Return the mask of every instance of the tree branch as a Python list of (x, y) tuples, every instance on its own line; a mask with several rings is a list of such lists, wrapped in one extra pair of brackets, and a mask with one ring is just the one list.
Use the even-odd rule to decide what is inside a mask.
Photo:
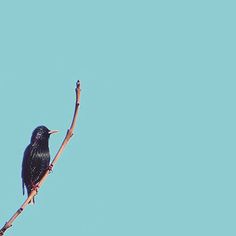
[[(50, 167), (46, 172), (40, 181), (38, 185), (38, 189), (42, 186), (48, 176), (54, 165), (55, 165), (59, 158), (65, 147), (68, 143), (73, 134), (74, 129), (76, 124), (76, 120), (77, 120), (80, 102), (80, 90), (81, 92), (80, 85), (80, 81), (78, 80), (76, 84), (75, 93), (76, 91), (76, 100), (74, 113), (71, 125), (67, 132), (67, 133), (58, 151), (50, 165)], [(13, 223), (16, 219), (22, 212), (37, 193), (37, 191), (35, 190), (33, 190), (26, 200), (14, 214), (5, 224), (1, 229), (0, 232), (0, 236), (4, 235), (5, 231), (12, 226)]]

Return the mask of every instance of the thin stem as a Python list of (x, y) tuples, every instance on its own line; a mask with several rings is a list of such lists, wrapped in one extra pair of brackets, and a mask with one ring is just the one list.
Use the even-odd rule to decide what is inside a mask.
[[(70, 128), (69, 128), (65, 137), (58, 151), (50, 165), (50, 170), (48, 169), (38, 184), (38, 189), (42, 186), (49, 174), (51, 170), (58, 160), (65, 147), (68, 143), (73, 134), (73, 132), (75, 128), (76, 122), (78, 115), (80, 100), (80, 90), (81, 92), (80, 85), (80, 81), (78, 80), (76, 84), (75, 93), (76, 91), (76, 100), (74, 113)], [(14, 214), (5, 224), (1, 229), (0, 232), (0, 236), (4, 234), (7, 229), (11, 227), (13, 223), (16, 219), (22, 212), (33, 198), (37, 193), (37, 191), (35, 190), (33, 190), (28, 197), (20, 207)]]

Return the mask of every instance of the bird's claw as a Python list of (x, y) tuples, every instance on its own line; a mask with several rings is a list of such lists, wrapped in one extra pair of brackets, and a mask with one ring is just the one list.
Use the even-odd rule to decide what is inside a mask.
[(34, 191), (35, 189), (37, 195), (39, 189), (39, 185), (38, 184), (34, 184), (36, 185), (33, 185), (31, 191)]
[(51, 165), (53, 164), (49, 165), (48, 169), (50, 174), (51, 172), (52, 174), (53, 169), (53, 165)]

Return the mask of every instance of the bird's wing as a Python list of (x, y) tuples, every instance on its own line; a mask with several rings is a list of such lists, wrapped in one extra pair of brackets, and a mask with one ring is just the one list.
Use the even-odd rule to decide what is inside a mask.
[(49, 151), (45, 152), (36, 148), (34, 150), (34, 147), (31, 151), (30, 166), (29, 170), (30, 172), (30, 178), (33, 183), (33, 184), (37, 184), (40, 180), (44, 174), (49, 165), (50, 158), (49, 153)]

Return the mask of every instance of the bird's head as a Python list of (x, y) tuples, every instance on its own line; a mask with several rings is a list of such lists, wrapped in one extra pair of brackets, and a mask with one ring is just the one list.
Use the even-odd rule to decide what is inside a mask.
[(40, 143), (47, 142), (51, 134), (58, 132), (58, 130), (49, 130), (47, 127), (43, 126), (38, 126), (33, 132), (31, 138), (31, 143)]

